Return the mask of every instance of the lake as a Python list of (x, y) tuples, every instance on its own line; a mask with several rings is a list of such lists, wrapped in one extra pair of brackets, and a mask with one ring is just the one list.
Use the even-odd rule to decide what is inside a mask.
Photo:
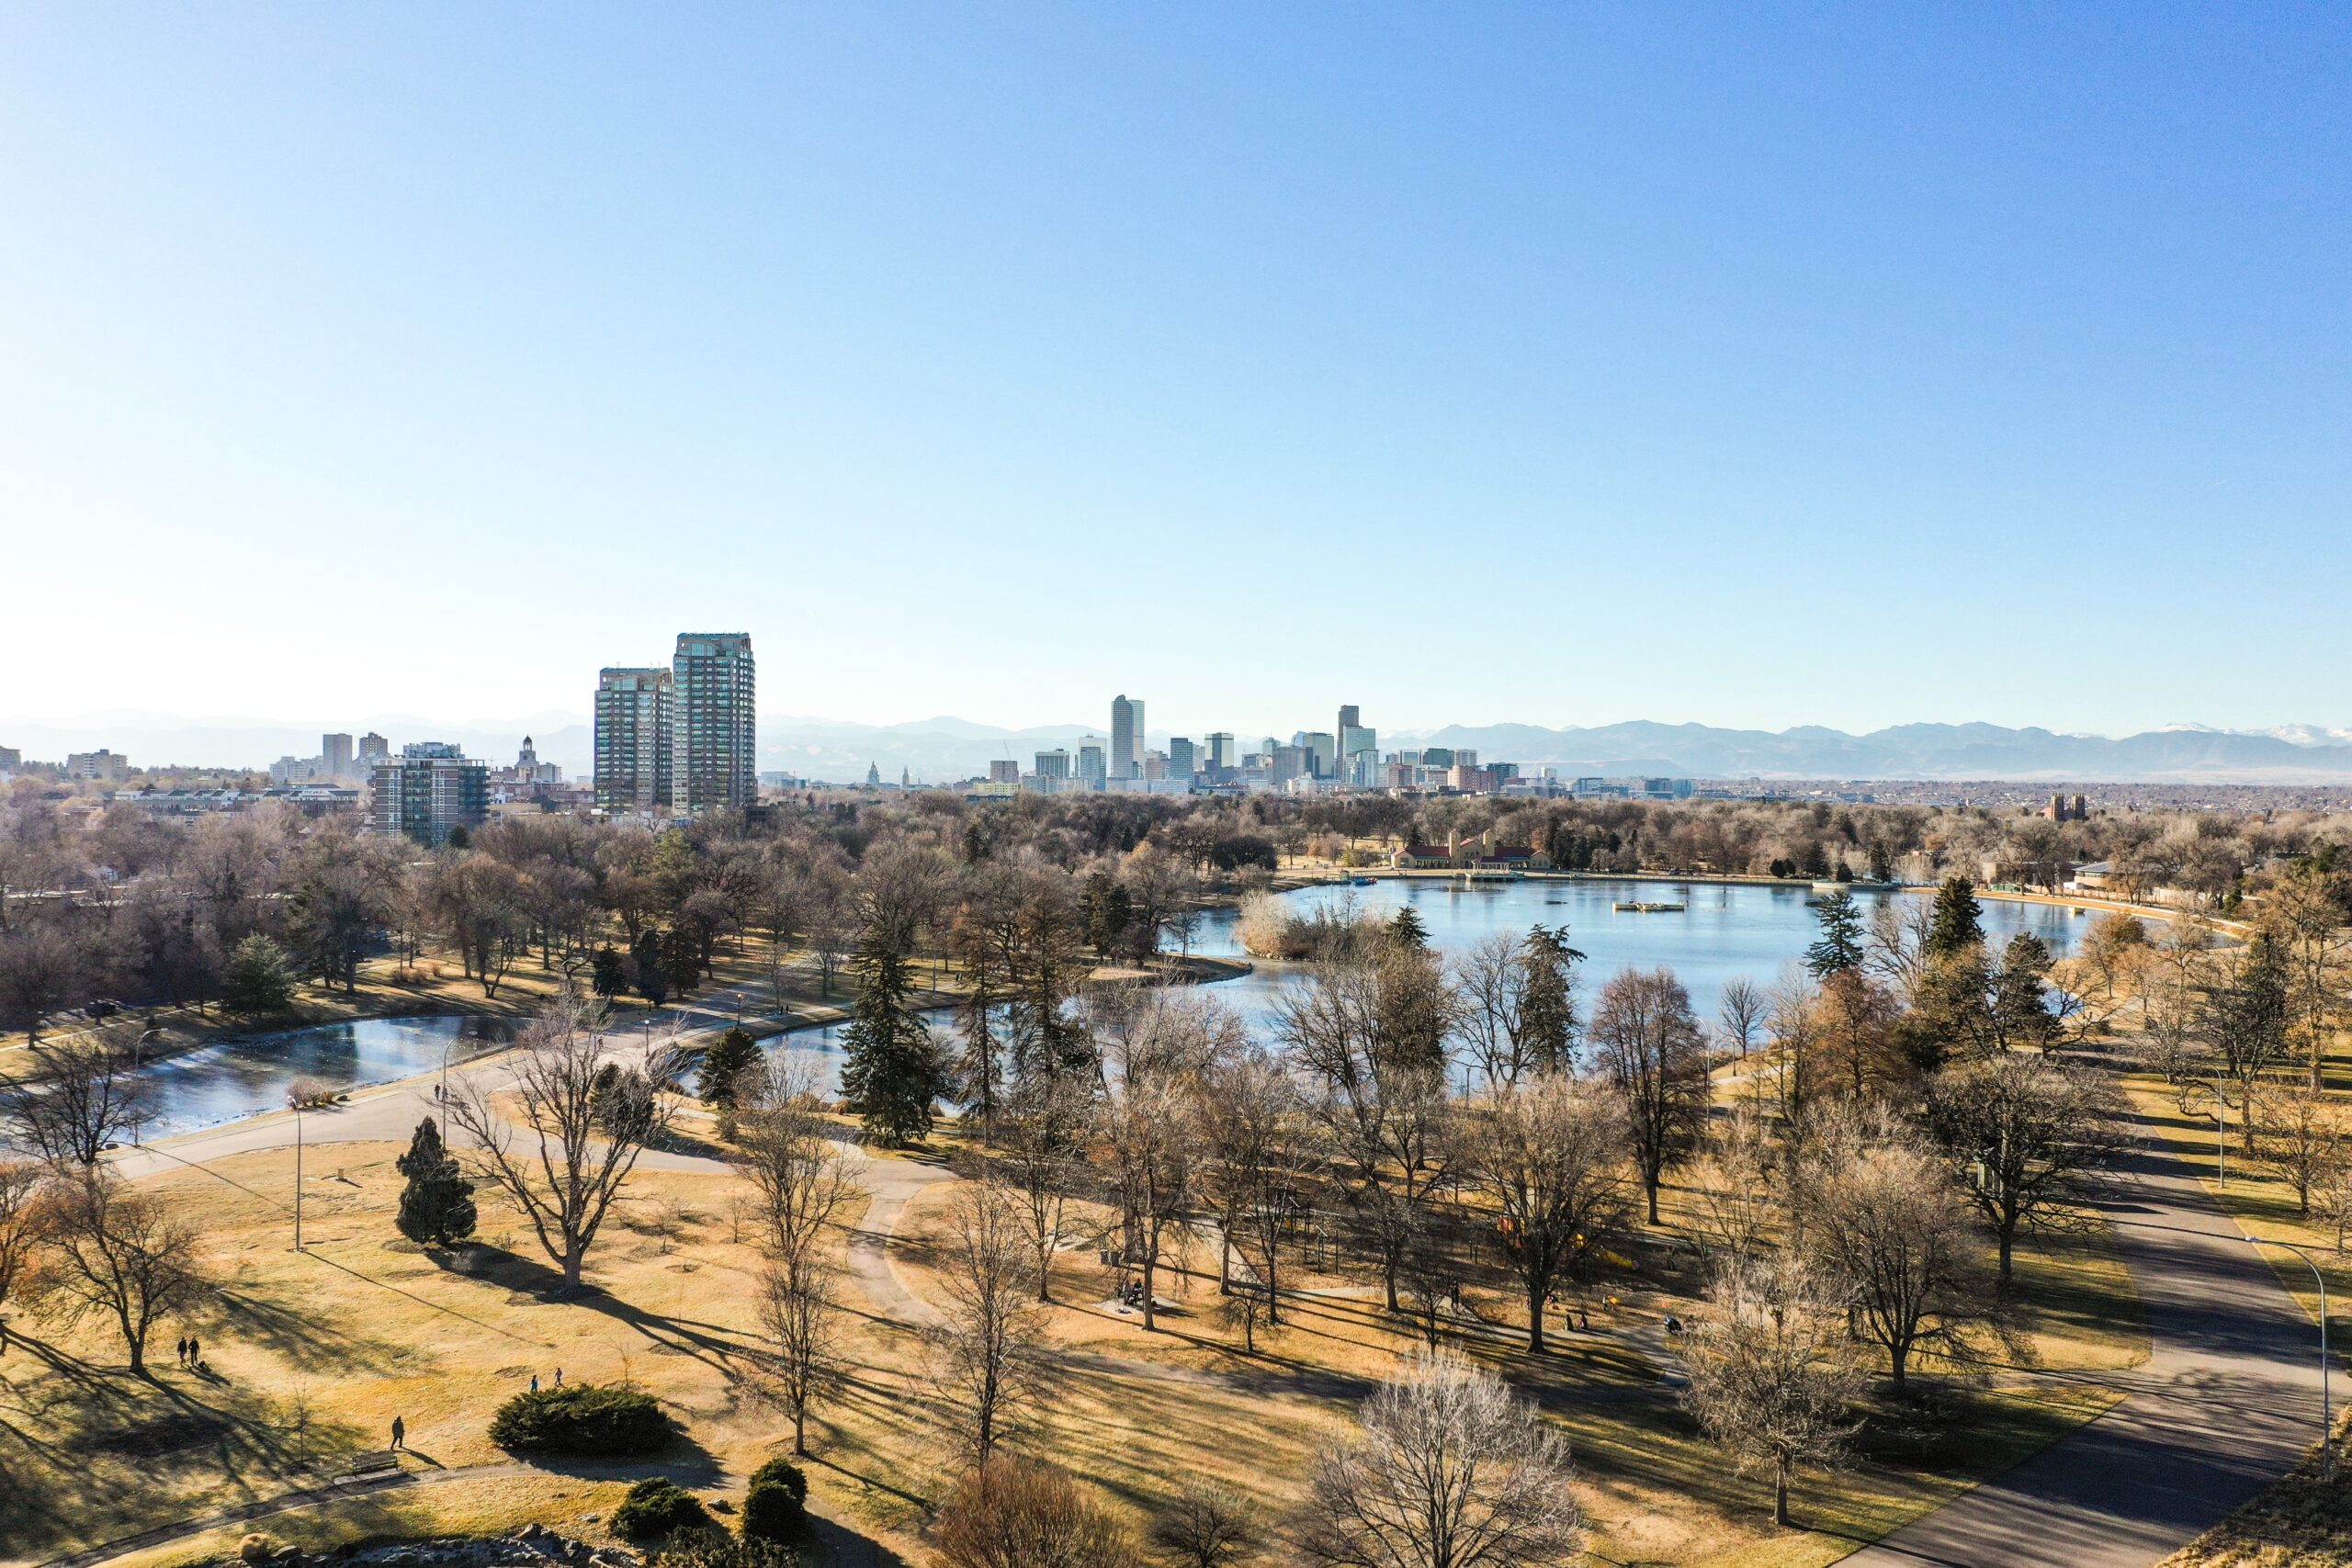
[(156, 1062), (141, 1073), (153, 1089), (157, 1113), (143, 1131), (148, 1138), (162, 1137), (283, 1108), (288, 1087), (306, 1077), (334, 1091), (387, 1082), (437, 1069), (446, 1058), (452, 1066), (511, 1039), (513, 1025), (507, 1021), (469, 1015), (354, 1020), (223, 1042)]
[[(1303, 909), (1349, 901), (1385, 919), (1407, 905), (1415, 909), (1438, 950), (1457, 953), (1497, 932), (1522, 934), (1534, 925), (1568, 926), (1568, 944), (1587, 955), (1577, 968), (1577, 1000), (1586, 1017), (1603, 983), (1621, 969), (1669, 966), (1687, 987), (1699, 1018), (1712, 1025), (1724, 985), (1742, 975), (1769, 988), (1818, 935), (1810, 886), (1600, 880), (1493, 882), (1468, 889), (1433, 878), (1384, 878), (1367, 886), (1342, 885), (1306, 888), (1283, 897)], [(2023, 931), (2034, 932), (2059, 956), (2068, 953), (2094, 917), (2061, 906), (1987, 898), (1982, 900), (1984, 929), (1996, 947)], [(1264, 1027), (1283, 987), (1297, 983), (1295, 966), (1262, 964), (1247, 976), (1205, 988), (1255, 1028)], [(1235, 935), (1238, 909), (1206, 910), (1193, 938), (1192, 952), (1213, 956), (1246, 958)], [(810, 1056), (831, 1077), (839, 1066), (841, 1025), (781, 1036), (781, 1047)], [(1683, 902), (1683, 912), (1641, 914), (1612, 909), (1616, 901)], [(1889, 898), (1918, 898), (1927, 895), (1857, 892), (1864, 914)]]
[[(1303, 908), (1347, 902), (1385, 919), (1406, 905), (1415, 908), (1439, 950), (1456, 953), (1496, 932), (1524, 933), (1532, 924), (1567, 925), (1569, 944), (1587, 954), (1577, 974), (1578, 1008), (1585, 1015), (1607, 978), (1623, 968), (1669, 966), (1683, 982), (1702, 1020), (1713, 1021), (1723, 986), (1739, 975), (1770, 987), (1816, 936), (1811, 892), (1804, 886), (1589, 880), (1491, 883), (1469, 889), (1431, 878), (1314, 887), (1283, 896)], [(165, 1136), (281, 1108), (289, 1084), (306, 1077), (331, 1089), (345, 1090), (422, 1074), (493, 1048), (511, 1037), (511, 1022), (471, 1015), (351, 1021), (223, 1042), (146, 1067), (159, 1111), (145, 1135)], [(2058, 955), (2069, 952), (2092, 918), (2061, 906), (1985, 899), (1983, 924), (1996, 945), (2020, 931), (2033, 931)], [(1263, 1028), (1283, 988), (1297, 982), (1295, 968), (1265, 965), (1207, 991), (1253, 1026)], [(817, 1061), (831, 1083), (841, 1064), (840, 1024), (778, 1036), (777, 1046)], [(1245, 957), (1234, 934), (1238, 911), (1222, 908), (1204, 913), (1192, 951), (1216, 956)], [(1683, 912), (1641, 914), (1613, 910), (1617, 901), (1683, 902)], [(1863, 906), (1918, 895), (1859, 893)]]

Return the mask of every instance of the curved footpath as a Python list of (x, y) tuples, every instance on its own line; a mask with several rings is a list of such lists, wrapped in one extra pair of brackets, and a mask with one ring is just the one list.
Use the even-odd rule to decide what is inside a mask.
[(2319, 1437), (2321, 1412), (2316, 1326), (2184, 1161), (2159, 1144), (2144, 1122), (2134, 1189), (2108, 1211), (2140, 1297), (2152, 1341), (2148, 1361), (2109, 1382), (2132, 1393), (2120, 1405), (2008, 1471), (1843, 1560), (1844, 1568), (2140, 1568), (2159, 1561), (2218, 1523), (2300, 1460)]

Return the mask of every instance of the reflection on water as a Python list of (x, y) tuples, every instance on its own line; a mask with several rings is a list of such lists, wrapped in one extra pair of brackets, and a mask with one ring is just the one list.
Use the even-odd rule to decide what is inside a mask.
[(141, 1075), (152, 1087), (158, 1113), (146, 1128), (147, 1136), (163, 1136), (284, 1107), (288, 1087), (300, 1078), (311, 1078), (327, 1089), (341, 1090), (402, 1078), (438, 1068), (446, 1059), (453, 1066), (509, 1039), (513, 1028), (506, 1021), (469, 1016), (355, 1020), (224, 1042), (144, 1067)]
[[(1434, 879), (1382, 879), (1368, 886), (1317, 886), (1285, 896), (1303, 908), (1353, 899), (1360, 908), (1385, 918), (1403, 906), (1413, 907), (1439, 950), (1456, 953), (1496, 932), (1523, 934), (1532, 925), (1569, 926), (1569, 944), (1587, 955), (1577, 976), (1579, 1009), (1588, 1014), (1600, 987), (1620, 969), (1669, 966), (1687, 987), (1700, 1019), (1713, 1023), (1724, 985), (1741, 975), (1770, 987), (1818, 935), (1807, 886), (1581, 880), (1487, 884), (1467, 891)], [(1983, 898), (1983, 927), (1996, 946), (2024, 931), (2039, 935), (2056, 956), (2068, 953), (2092, 918), (2065, 907)], [(1208, 987), (1208, 993), (1262, 1033), (1283, 989), (1298, 982), (1295, 968), (1262, 965), (1246, 976)], [(838, 1083), (842, 1025), (778, 1036), (774, 1047), (808, 1055), (831, 1086)], [(1206, 910), (1191, 945), (1194, 953), (1245, 957), (1234, 935), (1237, 909)], [(1618, 901), (1686, 902), (1683, 912), (1643, 914), (1612, 910)], [(1881, 902), (1923, 895), (1856, 893), (1865, 917)]]

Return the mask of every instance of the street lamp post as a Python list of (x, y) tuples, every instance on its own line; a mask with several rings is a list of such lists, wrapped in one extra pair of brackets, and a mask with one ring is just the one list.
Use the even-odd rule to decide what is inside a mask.
[(298, 1101), (293, 1107), (297, 1126), (297, 1161), (294, 1213), (294, 1250), (303, 1250), (302, 1229), (303, 1163), (303, 1129), (301, 1107)]
[(2213, 1080), (2216, 1105), (2217, 1131), (2217, 1185), (2225, 1187), (2226, 1181), (2225, 1156), (2226, 1145), (2226, 1112), (2228, 1108), (2226, 1096), (2221, 1078), (2217, 1076)]
[(2249, 1244), (2257, 1247), (2267, 1245), (2291, 1251), (2311, 1268), (2318, 1290), (2319, 1303), (2319, 1347), (2323, 1419), (2322, 1452), (2324, 1482), (2332, 1480), (2333, 1424), (2329, 1352), (2327, 1292), (2324, 1276), (2303, 1245), (2258, 1237), (2248, 1237)]

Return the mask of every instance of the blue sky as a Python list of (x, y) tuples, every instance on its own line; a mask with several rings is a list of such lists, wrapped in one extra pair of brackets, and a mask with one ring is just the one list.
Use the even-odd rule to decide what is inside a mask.
[(1647, 718), (1764, 726), (1979, 719), (2119, 733), (2172, 720), (2352, 723), (2345, 595), (2352, 459), (2352, 12), (2339, 6), (114, 6), (77, 1), (0, 9), (0, 645), (18, 716), (124, 707), (311, 717), (398, 709), (454, 718), (584, 708), (599, 664), (655, 660), (680, 628), (751, 630), (766, 710), (890, 722), (944, 712), (1012, 725), (1095, 717), (1120, 689), (1147, 697), (1154, 728), (1287, 732), (1351, 700), (1385, 727)]

